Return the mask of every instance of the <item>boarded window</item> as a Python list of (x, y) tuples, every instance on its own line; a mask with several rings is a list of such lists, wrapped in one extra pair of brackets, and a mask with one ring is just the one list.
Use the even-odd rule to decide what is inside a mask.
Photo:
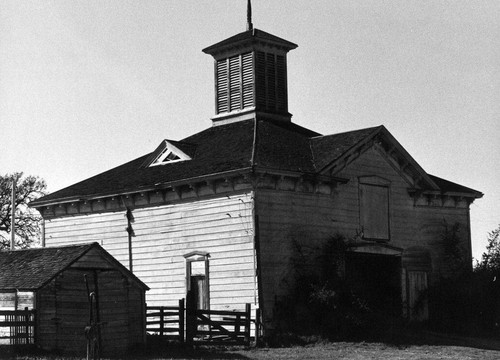
[(389, 240), (390, 236), (389, 217), (389, 190), (388, 186), (384, 186), (360, 183), (359, 187), (360, 201), (360, 224), (363, 230), (364, 237), (368, 239), (379, 240)]

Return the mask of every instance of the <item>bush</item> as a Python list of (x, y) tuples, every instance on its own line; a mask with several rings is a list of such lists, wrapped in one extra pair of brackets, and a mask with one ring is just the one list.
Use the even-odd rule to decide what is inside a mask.
[(453, 278), (443, 278), (434, 285), (429, 288), (430, 327), (436, 330), (470, 335), (489, 334), (498, 333), (500, 320), (500, 284), (491, 272), (476, 268), (473, 273), (464, 274)]

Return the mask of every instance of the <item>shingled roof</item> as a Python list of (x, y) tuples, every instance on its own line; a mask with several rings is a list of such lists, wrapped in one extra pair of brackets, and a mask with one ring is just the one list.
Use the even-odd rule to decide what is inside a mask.
[[(158, 166), (145, 166), (157, 150), (117, 167), (34, 201), (31, 205), (35, 207), (60, 202), (75, 201), (149, 190), (193, 182), (211, 177), (227, 175), (235, 172), (244, 173), (258, 169), (268, 171), (285, 171), (306, 174), (317, 174), (344, 154), (382, 132), (389, 134), (383, 126), (374, 127), (325, 136), (290, 122), (251, 119), (218, 126), (214, 126), (177, 142), (168, 141), (188, 150), (191, 160), (180, 161)], [(456, 191), (470, 193), (477, 197), (481, 193), (454, 183), (434, 177), (429, 178), (431, 182), (435, 179), (441, 191)]]
[(90, 244), (58, 247), (38, 248), (9, 251), (0, 251), (0, 291), (36, 291), (44, 286), (59, 274), (69, 267), (89, 251), (94, 248), (98, 248), (104, 256), (123, 272), (134, 278), (137, 282), (147, 289), (149, 288), (137, 278), (122, 265), (108, 254), (98, 243), (92, 243)]

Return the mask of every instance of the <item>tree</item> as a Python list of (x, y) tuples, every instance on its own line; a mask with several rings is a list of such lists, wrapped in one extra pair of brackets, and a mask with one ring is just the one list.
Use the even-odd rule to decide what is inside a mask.
[(488, 234), (488, 243), (486, 247), (486, 252), (482, 253), (482, 258), (476, 267), (478, 271), (479, 270), (488, 271), (496, 273), (500, 273), (500, 224), (497, 228)]
[(8, 174), (0, 177), (0, 250), (10, 248), (11, 230), (12, 190), (12, 185), (14, 181), (16, 185), (15, 206), (15, 248), (26, 248), (40, 241), (42, 218), (38, 212), (28, 206), (30, 202), (46, 194), (46, 184), (44, 180), (34, 176), (23, 176), (22, 172)]

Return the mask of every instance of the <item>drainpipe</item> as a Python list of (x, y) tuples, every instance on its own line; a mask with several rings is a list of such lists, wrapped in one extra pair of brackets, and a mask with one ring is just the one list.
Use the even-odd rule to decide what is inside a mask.
[(41, 247), (44, 248), (46, 247), (45, 238), (45, 219), (42, 218), (41, 225)]
[(128, 241), (129, 265), (129, 269), (132, 273), (133, 271), (133, 263), (132, 242), (132, 238), (134, 234), (133, 227), (132, 229), (133, 216), (131, 208), (127, 208), (126, 213), (127, 222), (127, 226), (126, 230), (128, 234)]
[(10, 250), (14, 250), (15, 244), (15, 213), (16, 205), (15, 201), (16, 191), (16, 179), (13, 179), (12, 184), (12, 195), (11, 216), (11, 235)]

